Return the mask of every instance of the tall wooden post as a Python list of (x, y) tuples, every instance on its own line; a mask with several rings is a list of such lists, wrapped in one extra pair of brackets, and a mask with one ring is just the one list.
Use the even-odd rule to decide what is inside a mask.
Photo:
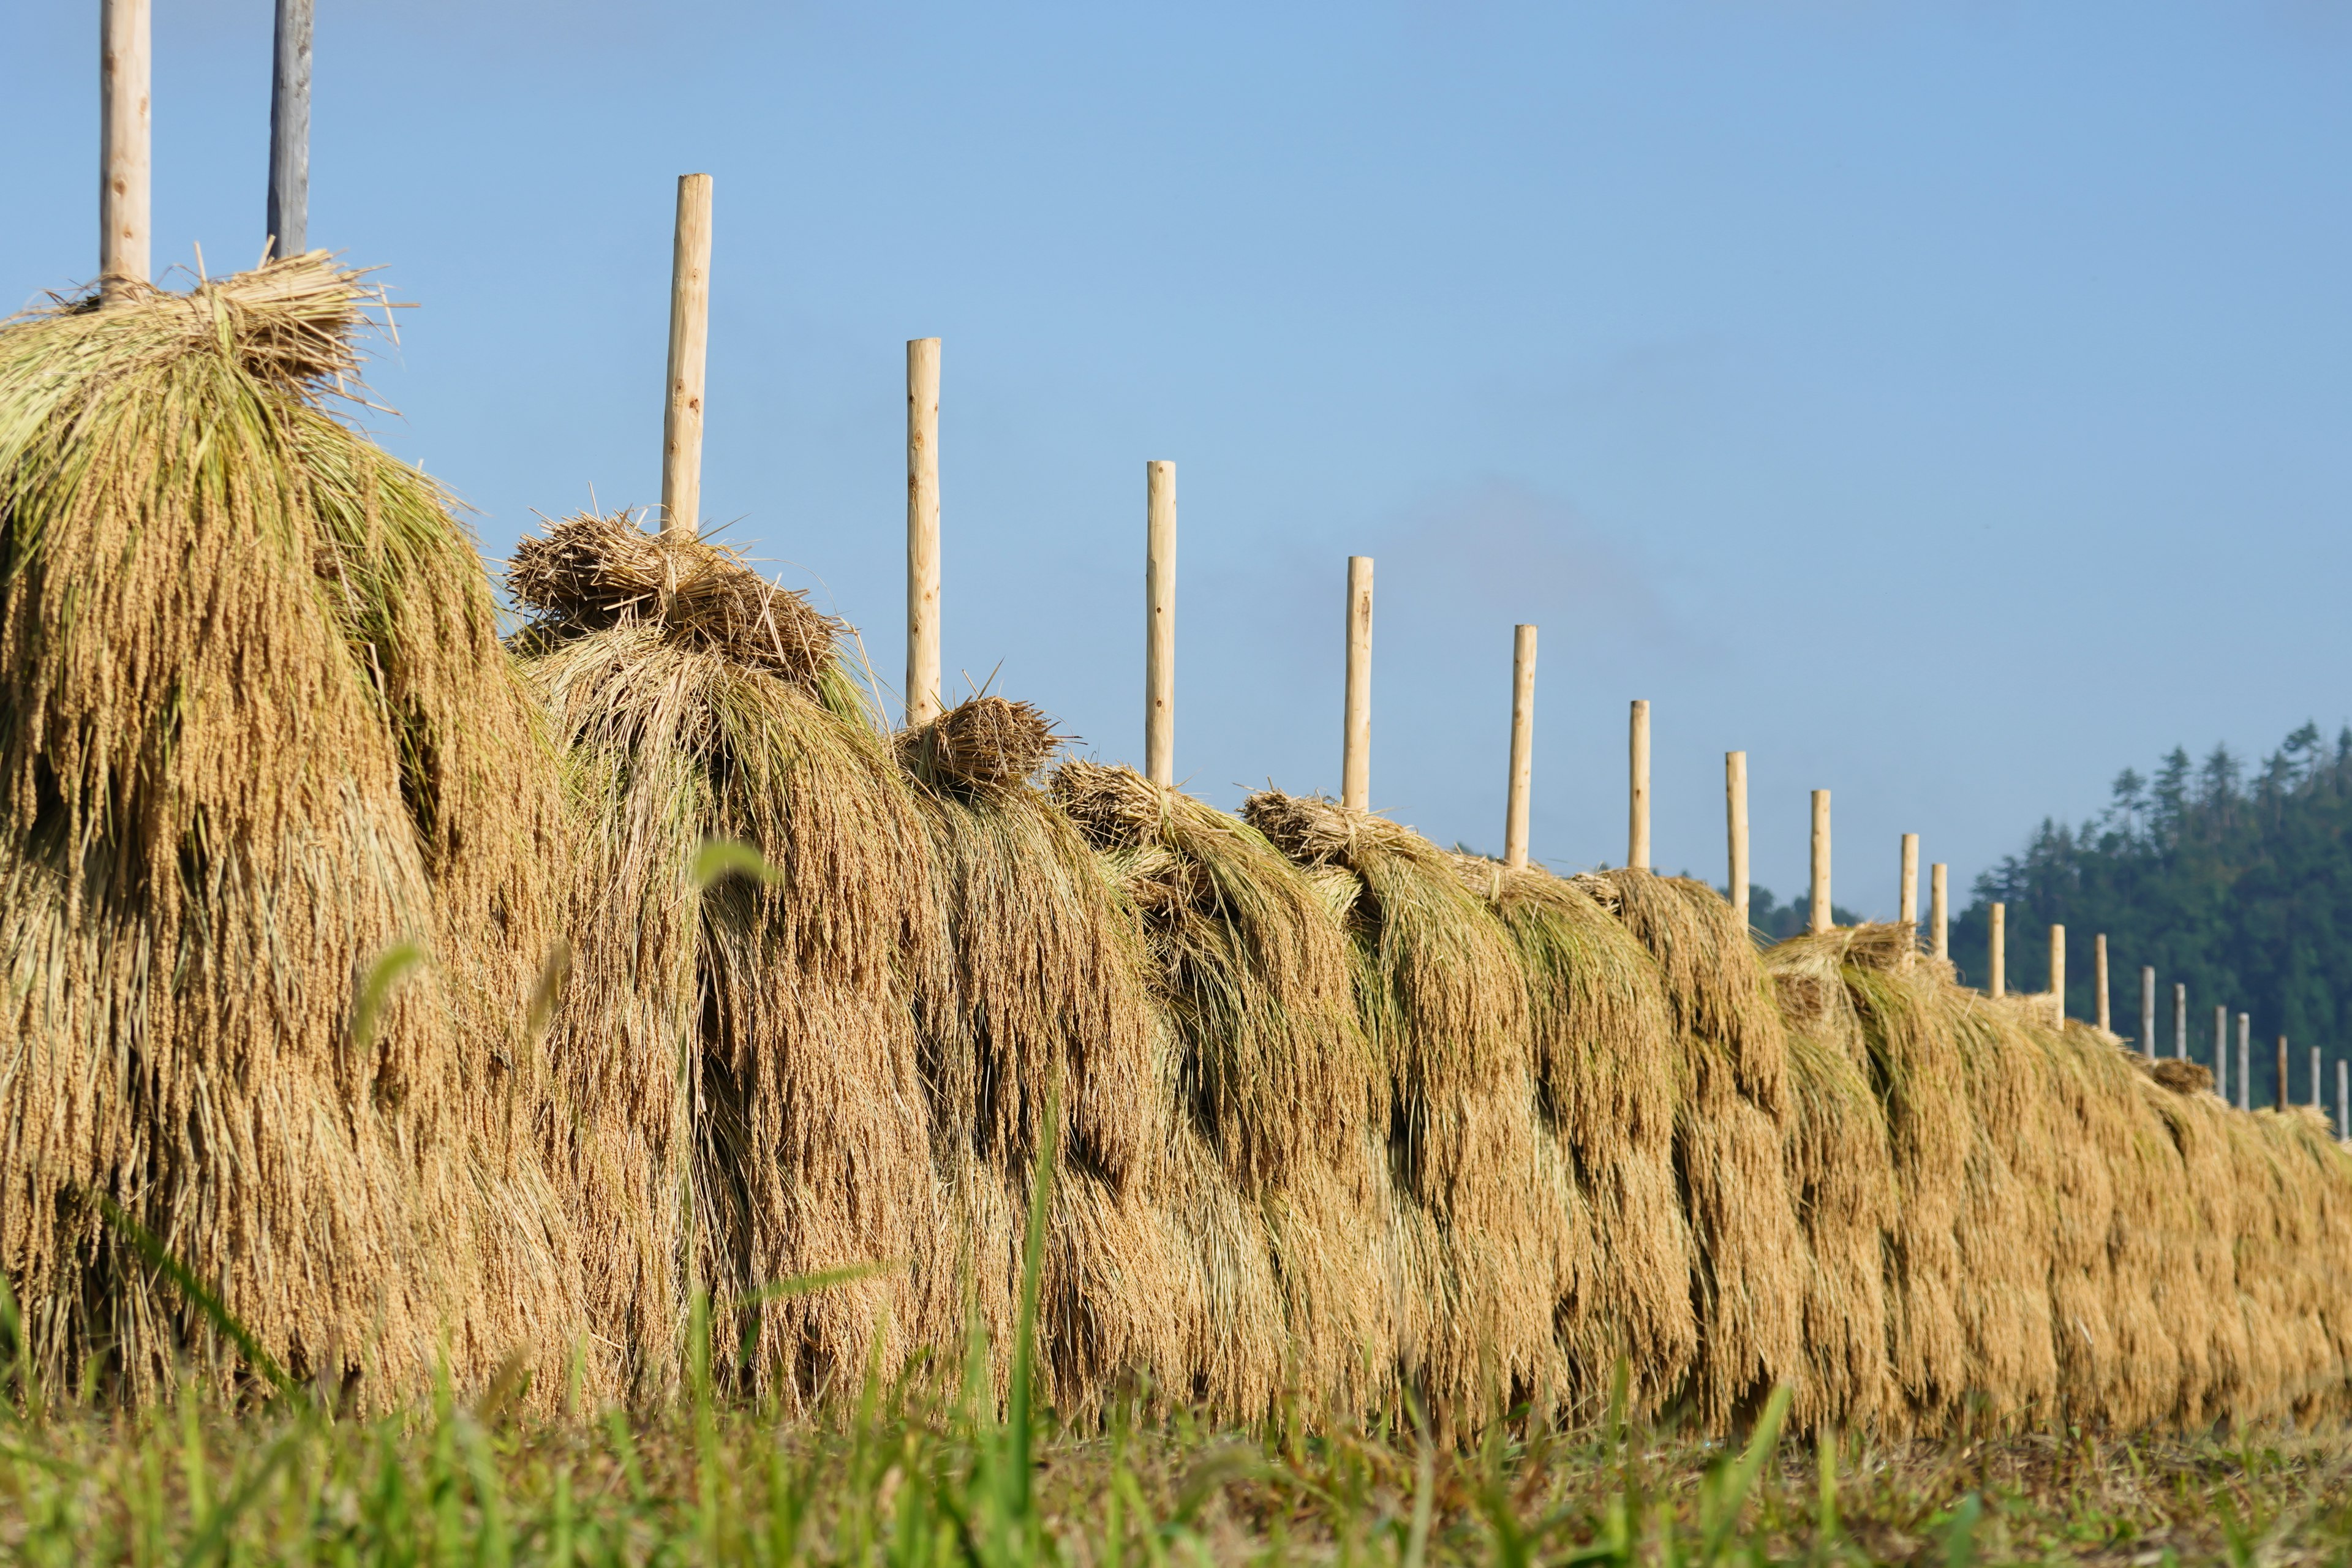
[(2237, 1017), (2236, 1096), (2239, 1110), (2250, 1110), (2252, 1106), (2251, 1092), (2250, 1015), (2242, 1011)]
[(267, 229), (273, 255), (280, 258), (302, 253), (307, 247), (308, 150), (314, 0), (276, 0)]
[(2005, 996), (2005, 903), (1994, 900), (1989, 907), (1989, 994), (1997, 999)]
[(2228, 1059), (2228, 1013), (2225, 1005), (2217, 1005), (2214, 1010), (2213, 1076), (2217, 1096), (2226, 1104), (2230, 1102)]
[(708, 174), (689, 174), (679, 177), (676, 207), (662, 492), (662, 532), (692, 536), (698, 531), (700, 466), (704, 421), (711, 243), (712, 179)]
[(2287, 1036), (2281, 1035), (2277, 1037), (2276, 1052), (2276, 1075), (2274, 1088), (2274, 1109), (2283, 1114), (2290, 1107), (2289, 1081), (2289, 1056)]
[(1915, 949), (1917, 921), (1918, 863), (1918, 836), (1915, 833), (1906, 833), (1901, 836), (1900, 867), (1898, 883), (1899, 921), (1911, 930), (1911, 944)]
[(1341, 804), (1358, 810), (1369, 810), (1370, 698), (1373, 596), (1373, 559), (1352, 555), (1348, 562), (1347, 644)]
[(1948, 871), (1946, 863), (1933, 863), (1930, 874), (1930, 918), (1932, 955), (1938, 961), (1948, 962)]
[(102, 298), (120, 299), (128, 285), (146, 282), (150, 275), (152, 170), (152, 16), (150, 0), (101, 0), (101, 100), (100, 285)]
[(1750, 903), (1749, 817), (1748, 814), (1747, 755), (1743, 750), (1726, 752), (1726, 773), (1729, 897), (1737, 921), (1743, 931), (1748, 928)]
[(2062, 1026), (2065, 1017), (2065, 927), (2062, 924), (2053, 922), (2049, 931), (2049, 963), (2050, 983), (2057, 1020)]
[(2309, 1052), (2311, 1070), (2310, 1079), (2313, 1098), (2311, 1103), (2313, 1109), (2324, 1110), (2325, 1106), (2322, 1079), (2322, 1050), (2318, 1047), (2312, 1047)]
[(2186, 989), (2185, 984), (2177, 982), (2174, 987), (2175, 1046), (2175, 1059), (2189, 1060)]
[(2337, 1113), (2337, 1135), (2340, 1140), (2352, 1140), (2352, 1061), (2339, 1057), (2336, 1065)]
[(2156, 1002), (2157, 991), (2154, 967), (2143, 965), (2141, 978), (2141, 1033), (2144, 1058), (2152, 1062), (2158, 1056), (2156, 1035), (2157, 1030)]
[(1175, 464), (1170, 460), (1147, 462), (1147, 607), (1145, 773), (1154, 784), (1173, 786), (1173, 681), (1177, 521)]
[(1648, 870), (1651, 865), (1650, 762), (1651, 758), (1650, 704), (1646, 700), (1632, 700), (1629, 721), (1629, 837), (1626, 865), (1633, 869)]
[(1811, 830), (1809, 931), (1818, 933), (1829, 931), (1833, 921), (1831, 890), (1831, 793), (1827, 790), (1811, 791)]
[(1515, 626), (1510, 746), (1505, 839), (1505, 864), (1511, 869), (1524, 868), (1528, 865), (1530, 815), (1533, 698), (1537, 655), (1537, 626), (1524, 624)]
[(941, 371), (941, 339), (925, 338), (907, 342), (907, 651), (904, 698), (908, 728), (930, 722), (941, 711), (941, 584), (939, 425)]
[[(2103, 1033), (2111, 1033), (2111, 1004), (2105, 933), (2094, 933), (2095, 1026)], [(2060, 1007), (2063, 1015), (2063, 994)]]

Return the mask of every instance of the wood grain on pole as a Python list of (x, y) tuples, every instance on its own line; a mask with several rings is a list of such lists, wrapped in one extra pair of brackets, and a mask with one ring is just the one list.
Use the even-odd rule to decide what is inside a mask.
[(698, 531), (700, 469), (704, 423), (711, 243), (712, 178), (705, 173), (679, 176), (676, 207), (662, 489), (662, 531), (690, 536)]
[(1989, 909), (1989, 994), (1998, 999), (2005, 995), (2005, 903), (1993, 900)]
[(101, 0), (101, 124), (100, 266), (101, 295), (109, 300), (121, 297), (124, 285), (145, 282), (150, 276), (152, 177), (152, 18), (150, 0)]
[(1373, 558), (1351, 555), (1348, 562), (1347, 644), (1343, 729), (1342, 805), (1360, 810), (1369, 810), (1370, 706), (1373, 599)]
[(1948, 962), (1948, 877), (1947, 864), (1935, 862), (1930, 868), (1930, 923), (1932, 934), (1932, 953), (1936, 960)]
[(1532, 712), (1538, 645), (1537, 626), (1524, 624), (1515, 626), (1509, 768), (1505, 839), (1505, 864), (1511, 869), (1524, 868), (1528, 861), (1532, 753)]
[(2214, 1010), (2213, 1072), (2216, 1094), (2226, 1103), (2230, 1101), (2228, 1062), (2228, 1017), (2226, 1006), (2217, 1005)]
[(1146, 774), (1154, 784), (1172, 787), (1174, 781), (1173, 751), (1173, 682), (1177, 520), (1175, 463), (1155, 460), (1147, 463), (1147, 521)]
[(2106, 942), (2105, 933), (2095, 933), (2094, 949), (2095, 1022), (2101, 1033), (2111, 1033), (2111, 1005)]
[(1831, 889), (1831, 792), (1822, 788), (1811, 791), (1811, 889), (1810, 892), (1809, 931), (1819, 933), (1830, 931), (1833, 920)]
[(1916, 933), (1917, 922), (1918, 837), (1916, 833), (1905, 833), (1901, 837), (1898, 901), (1901, 923), (1912, 931), (1912, 943), (1916, 948)]
[(2065, 927), (2060, 923), (2053, 923), (2049, 930), (2049, 964), (2050, 986), (2058, 1022), (2063, 1024), (2065, 1015)]
[(2189, 1060), (2186, 985), (2182, 983), (2176, 983), (2174, 989), (2175, 1013), (2175, 1059)]
[(1626, 866), (1633, 869), (1647, 870), (1651, 865), (1650, 761), (1651, 743), (1650, 706), (1646, 700), (1632, 700), (1629, 723), (1629, 835)]
[(267, 224), (273, 256), (300, 255), (307, 247), (308, 152), (314, 0), (276, 0)]
[(909, 729), (931, 721), (941, 710), (940, 596), (941, 593), (940, 519), (938, 441), (940, 385), (940, 339), (924, 338), (907, 342), (907, 477), (908, 488), (906, 721)]
[(1747, 755), (1743, 750), (1726, 752), (1726, 773), (1729, 897), (1739, 928), (1746, 930), (1749, 922), (1750, 897), (1749, 827)]
[(2238, 1015), (2237, 1060), (2235, 1064), (2237, 1104), (2242, 1110), (2251, 1110), (2251, 1072), (2250, 1015), (2242, 1012)]
[(2157, 991), (2155, 971), (2152, 966), (2143, 966), (2141, 991), (2141, 1033), (2144, 1058), (2152, 1061), (2157, 1058)]

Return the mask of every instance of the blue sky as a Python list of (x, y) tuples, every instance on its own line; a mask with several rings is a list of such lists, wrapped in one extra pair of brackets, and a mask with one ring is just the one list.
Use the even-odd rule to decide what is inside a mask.
[[(541, 513), (656, 499), (674, 176), (714, 174), (716, 247), (705, 510), (739, 544), (856, 622), (893, 682), (902, 640), (904, 340), (942, 336), (946, 665), (1046, 706), (1101, 756), (1139, 756), (1144, 461), (1180, 465), (1179, 773), (1223, 805), (1255, 784), (1337, 786), (1344, 556), (1378, 560), (1373, 800), (1441, 840), (1499, 846), (1513, 622), (1540, 624), (1534, 849), (1563, 869), (1622, 858), (1625, 702), (1654, 704), (1658, 862), (1722, 875), (1721, 752), (1750, 752), (1758, 879), (1787, 897), (1803, 883), (1808, 789), (1835, 791), (1840, 902), (1891, 913), (1898, 833), (1916, 829), (1962, 885), (2046, 815), (2095, 811), (2114, 773), (2180, 742), (2264, 750), (2299, 721), (2352, 719), (2342, 587), (2352, 574), (2352, 8), (2321, 0), (2178, 4), (969, 6), (322, 0), (318, 45), (310, 237), (369, 266), (414, 309), (373, 369), (381, 438), (463, 495), (493, 556)], [(262, 243), (268, 0), (158, 0), (155, 258), (244, 266)], [(0, 79), (15, 152), (0, 190), (0, 303), (27, 302), (95, 272), (96, 5), (39, 0), (0, 18)]]

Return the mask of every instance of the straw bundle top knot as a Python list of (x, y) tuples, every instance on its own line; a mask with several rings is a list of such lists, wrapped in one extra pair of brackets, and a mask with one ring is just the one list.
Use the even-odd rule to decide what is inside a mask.
[(1303, 866), (1351, 866), (1359, 844), (1388, 845), (1409, 832), (1370, 812), (1349, 806), (1324, 795), (1293, 795), (1270, 788), (1251, 796), (1243, 805), (1242, 817), (1292, 860)]
[(899, 738), (901, 755), (909, 770), (926, 783), (983, 790), (1013, 788), (1033, 777), (1070, 737), (1055, 734), (1050, 719), (1033, 703), (981, 694), (946, 710), (931, 721), (903, 732)]
[(517, 600), (538, 613), (537, 633), (555, 640), (628, 624), (656, 625), (670, 643), (722, 656), (811, 689), (833, 668), (845, 623), (814, 609), (804, 594), (770, 583), (749, 566), (737, 551), (692, 535), (648, 533), (626, 512), (607, 515), (583, 514), (547, 525), (541, 535), (521, 540), (508, 570), (508, 583)]
[(2158, 1084), (2180, 1094), (2210, 1093), (2214, 1086), (2210, 1069), (2202, 1064), (2178, 1058), (2160, 1058), (2149, 1065), (2147, 1070)]
[(1130, 767), (1073, 759), (1055, 769), (1049, 784), (1050, 795), (1092, 846), (1102, 850), (1132, 849), (1157, 840), (1168, 818), (1167, 791)]

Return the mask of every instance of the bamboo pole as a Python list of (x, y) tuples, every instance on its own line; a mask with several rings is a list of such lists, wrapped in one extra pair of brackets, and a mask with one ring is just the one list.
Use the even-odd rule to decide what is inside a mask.
[(1833, 919), (1831, 893), (1831, 795), (1828, 790), (1811, 791), (1811, 889), (1810, 894), (1809, 931), (1818, 933), (1830, 931)]
[(1726, 752), (1726, 780), (1728, 852), (1728, 887), (1733, 911), (1741, 929), (1748, 928), (1750, 901), (1749, 828), (1747, 755), (1743, 750)]
[(2095, 933), (2094, 947), (2095, 1024), (2102, 1033), (2111, 1033), (2111, 1004), (2106, 940), (2105, 933)]
[(1901, 923), (1912, 931), (1912, 942), (1915, 947), (1917, 921), (1918, 866), (1918, 835), (1906, 832), (1901, 837), (1898, 901)]
[(2174, 1000), (2176, 1059), (2188, 1060), (2189, 1056), (2188, 1039), (2188, 1017), (2185, 983), (2176, 983), (2174, 988)]
[(2049, 930), (2049, 964), (2050, 983), (2057, 1022), (2063, 1025), (2065, 1017), (2065, 929), (2063, 924), (2053, 922)]
[(2141, 1032), (2144, 1059), (2153, 1061), (2158, 1057), (2157, 1039), (2157, 989), (2154, 967), (2143, 965), (2141, 978)]
[(2238, 1031), (2236, 1073), (2236, 1092), (2238, 1108), (2242, 1110), (2251, 1110), (2250, 1014), (2241, 1012), (2237, 1016)]
[(679, 176), (676, 208), (662, 485), (662, 532), (691, 536), (698, 532), (709, 321), (712, 178), (707, 173)]
[(907, 342), (907, 473), (908, 477), (907, 651), (904, 698), (908, 728), (931, 722), (941, 710), (940, 597), (942, 578), (940, 533), (939, 437), (941, 339), (925, 338)]
[(1177, 521), (1175, 464), (1171, 461), (1155, 460), (1147, 462), (1147, 520), (1146, 776), (1156, 784), (1173, 786), (1173, 681)]
[(1510, 869), (1523, 868), (1528, 865), (1530, 812), (1533, 700), (1538, 641), (1536, 626), (1524, 624), (1515, 626), (1509, 769), (1505, 839), (1505, 864)]
[(1650, 770), (1651, 736), (1649, 701), (1634, 699), (1631, 704), (1629, 726), (1629, 838), (1626, 866), (1633, 869), (1647, 870), (1651, 865)]
[(103, 299), (120, 299), (128, 284), (144, 283), (150, 276), (152, 177), (152, 16), (150, 0), (101, 0), (101, 100), (100, 287)]
[(1932, 932), (1932, 954), (1937, 961), (1948, 962), (1948, 867), (1943, 863), (1936, 863), (1931, 866), (1930, 883), (1930, 922)]
[(314, 0), (276, 0), (267, 223), (272, 254), (280, 257), (300, 254), (307, 247), (308, 152)]
[(1990, 906), (1989, 920), (1989, 955), (1990, 975), (1989, 994), (1996, 999), (2005, 996), (2005, 903), (1994, 900)]
[(2213, 1076), (2217, 1096), (2226, 1104), (2230, 1101), (2228, 1062), (2228, 1016), (2226, 1006), (2217, 1005), (2214, 1010)]
[(1369, 810), (1370, 698), (1373, 600), (1373, 559), (1352, 555), (1348, 562), (1347, 646), (1343, 730), (1342, 805), (1360, 810)]
[(2275, 1110), (2284, 1114), (2290, 1106), (2288, 1038), (2284, 1034), (2277, 1037), (2276, 1056), (2276, 1079), (2274, 1087)]

